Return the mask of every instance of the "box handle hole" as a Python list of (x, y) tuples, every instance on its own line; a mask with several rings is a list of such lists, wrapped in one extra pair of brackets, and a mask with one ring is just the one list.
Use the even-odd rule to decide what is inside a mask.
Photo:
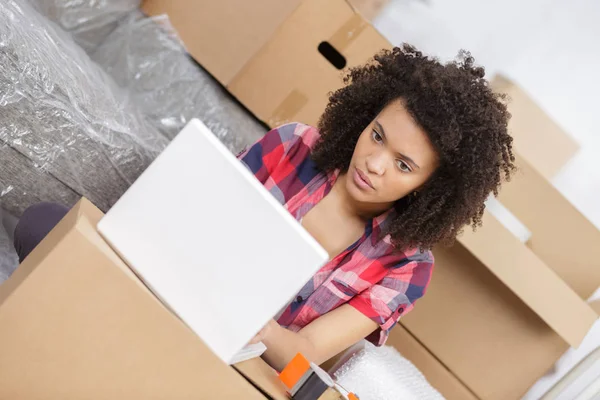
[(323, 41), (318, 45), (318, 50), (334, 67), (340, 70), (344, 69), (347, 64), (346, 58), (339, 52), (327, 41)]

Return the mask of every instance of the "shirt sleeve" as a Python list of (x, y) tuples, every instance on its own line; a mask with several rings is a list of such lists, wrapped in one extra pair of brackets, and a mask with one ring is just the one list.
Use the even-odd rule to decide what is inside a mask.
[(290, 151), (301, 138), (297, 132), (302, 128), (301, 124), (295, 123), (291, 123), (275, 128), (266, 133), (261, 139), (237, 156), (264, 186), (276, 169), (289, 155)]
[(350, 305), (377, 323), (380, 327), (366, 339), (374, 344), (380, 346), (386, 342), (390, 332), (401, 316), (413, 309), (415, 301), (423, 296), (430, 281), (434, 263), (433, 255), (428, 251), (417, 255), (411, 259), (404, 259), (390, 266), (390, 272), (380, 281), (359, 294), (349, 301)]

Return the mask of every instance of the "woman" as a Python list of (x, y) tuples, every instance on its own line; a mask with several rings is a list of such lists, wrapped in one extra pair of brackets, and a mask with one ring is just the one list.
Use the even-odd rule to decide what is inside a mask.
[[(278, 371), (299, 351), (316, 363), (323, 362), (365, 337), (381, 346), (398, 319), (412, 309), (416, 300), (424, 294), (432, 274), (433, 258), (430, 249), (439, 242), (450, 243), (465, 225), (478, 226), (481, 222), (485, 201), (491, 192), (496, 194), (503, 179), (508, 179), (513, 171), (512, 139), (507, 132), (508, 112), (500, 97), (493, 93), (484, 79), (484, 72), (466, 52), (456, 61), (445, 65), (423, 55), (409, 45), (377, 54), (372, 63), (352, 70), (346, 78), (347, 86), (333, 93), (317, 128), (296, 123), (285, 125), (268, 133), (239, 157), (261, 182), (329, 253), (330, 260), (280, 313), (259, 332), (254, 340), (262, 340), (268, 348), (263, 358)], [(64, 211), (50, 210), (51, 205), (41, 205), (26, 212), (16, 232), (16, 243), (22, 257), (43, 237)], [(41, 214), (49, 221), (45, 225), (34, 223)]]

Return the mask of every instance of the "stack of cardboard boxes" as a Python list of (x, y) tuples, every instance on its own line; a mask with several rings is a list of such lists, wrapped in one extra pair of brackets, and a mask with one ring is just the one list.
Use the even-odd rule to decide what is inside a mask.
[[(449, 399), (517, 399), (571, 346), (577, 346), (598, 316), (585, 301), (600, 284), (600, 250), (593, 245), (600, 242), (600, 232), (548, 182), (579, 148), (535, 103), (525, 92), (505, 78), (498, 76), (492, 82), (493, 89), (509, 95), (512, 118), (509, 128), (515, 139), (515, 151), (520, 171), (513, 181), (505, 185), (498, 199), (532, 232), (531, 240), (524, 244), (514, 236), (492, 215), (485, 214), (483, 228), (474, 233), (466, 232), (454, 247), (435, 249), (436, 270), (428, 293), (392, 333), (389, 343), (397, 348), (423, 371), (428, 379)], [(234, 0), (218, 2), (183, 0), (145, 0), (143, 8), (150, 15), (167, 14), (194, 58), (210, 72), (257, 117), (272, 127), (293, 120), (315, 125), (327, 102), (328, 93), (342, 86), (343, 70), (367, 62), (379, 50), (393, 47), (353, 7), (356, 1), (334, 0), (324, 2), (313, 0), (262, 1), (242, 6)], [(335, 58), (321, 51), (323, 42), (330, 44), (338, 54)], [(218, 23), (226, 20), (240, 22), (221, 27)]]

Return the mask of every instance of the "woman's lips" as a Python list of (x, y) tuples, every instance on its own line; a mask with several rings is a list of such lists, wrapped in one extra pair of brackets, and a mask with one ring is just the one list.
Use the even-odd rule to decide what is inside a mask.
[(360, 188), (364, 190), (375, 190), (369, 178), (360, 169), (356, 168), (355, 168), (353, 176), (354, 181), (356, 185)]

